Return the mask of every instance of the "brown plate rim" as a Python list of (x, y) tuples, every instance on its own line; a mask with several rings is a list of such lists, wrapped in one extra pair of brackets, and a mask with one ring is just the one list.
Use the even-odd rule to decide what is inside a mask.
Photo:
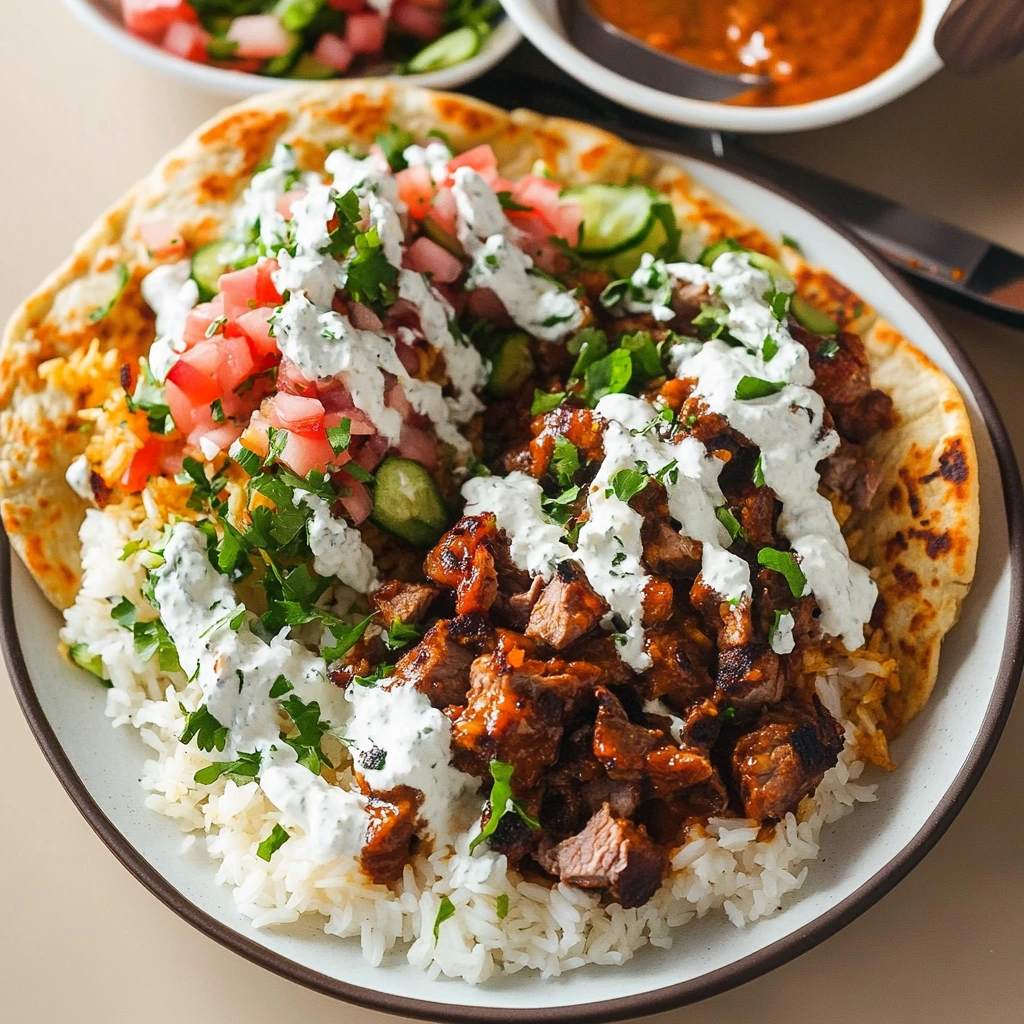
[(791, 934), (735, 962), (694, 979), (642, 993), (593, 1003), (521, 1008), (469, 1006), (415, 999), (379, 992), (332, 978), (272, 951), (206, 913), (177, 890), (125, 838), (92, 798), (47, 720), (27, 670), (16, 627), (12, 586), (12, 550), (5, 532), (0, 538), (0, 642), (13, 686), (26, 719), (52, 770), (87, 822), (113, 854), (151, 893), (188, 923), (247, 960), (310, 989), (369, 1009), (426, 1020), (470, 1024), (494, 1019), (535, 1024), (593, 1024), (646, 1015), (697, 1002), (747, 982), (789, 962), (842, 929), (894, 888), (930, 851), (961, 810), (987, 766), (1009, 715), (1024, 663), (1024, 493), (1013, 447), (994, 401), (966, 353), (908, 284), (844, 227), (794, 195), (752, 171), (676, 145), (666, 145), (663, 150), (738, 175), (802, 208), (853, 245), (927, 322), (967, 380), (993, 445), (1000, 472), (1007, 522), (1011, 573), (1009, 615), (996, 682), (979, 733), (959, 773), (917, 834), (879, 872), (834, 907)]

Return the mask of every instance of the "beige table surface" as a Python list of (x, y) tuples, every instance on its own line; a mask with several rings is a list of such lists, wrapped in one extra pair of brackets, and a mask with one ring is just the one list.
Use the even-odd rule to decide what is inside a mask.
[[(154, 899), (108, 853), (61, 790), (29, 732), (4, 677), (0, 683), (0, 719), (6, 722), (0, 752), (0, 1024), (275, 1024), (298, 1021), (384, 1022), (387, 1018), (304, 990), (249, 964), (192, 929)], [(1007, 1024), (1024, 1021), (1024, 776), (1024, 700), (1018, 704), (987, 773), (958, 819), (926, 860), (891, 894), (842, 932), (791, 964), (737, 990), (656, 1019), (713, 1024), (786, 1021), (790, 1024), (901, 1024), (905, 1022)], [(0, 35), (0, 78), (6, 98), (0, 110), (0, 318), (63, 257), (75, 237), (168, 149), (223, 102), (138, 67), (88, 35), (55, 0), (3, 1), (4, 27)], [(883, 192), (1024, 251), (1024, 135), (1021, 129), (1024, 64), (977, 84), (939, 75), (912, 95), (853, 124), (767, 142), (767, 148)], [(939, 315), (976, 360), (1020, 450), (1024, 451), (1024, 336), (943, 307)], [(977, 856), (976, 836), (987, 838), (988, 856)]]

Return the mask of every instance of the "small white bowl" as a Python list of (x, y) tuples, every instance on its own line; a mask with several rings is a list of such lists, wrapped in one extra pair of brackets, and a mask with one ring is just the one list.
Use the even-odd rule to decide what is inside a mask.
[(916, 35), (900, 61), (871, 81), (846, 93), (805, 104), (783, 107), (746, 107), (688, 99), (645, 86), (612, 71), (591, 59), (567, 38), (558, 10), (558, 0), (502, 0), (505, 10), (529, 41), (556, 65), (588, 87), (635, 110), (673, 122), (711, 129), (762, 133), (804, 130), (844, 121), (884, 105), (920, 84), (942, 66), (933, 44), (935, 29), (948, 4), (948, 0), (923, 0), (923, 14)]
[[(81, 21), (103, 39), (132, 58), (147, 66), (224, 95), (245, 96), (282, 88), (289, 80), (199, 64), (174, 55), (126, 30), (121, 18), (119, 0), (65, 0), (66, 4)], [(511, 19), (504, 18), (484, 42), (479, 53), (467, 61), (445, 69), (418, 75), (390, 75), (381, 77), (408, 85), (450, 90), (478, 77), (501, 61), (523, 38)]]

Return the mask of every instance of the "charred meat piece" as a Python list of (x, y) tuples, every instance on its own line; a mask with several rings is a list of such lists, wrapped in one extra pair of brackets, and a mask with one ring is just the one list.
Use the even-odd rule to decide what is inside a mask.
[(645, 583), (643, 593), (643, 616), (642, 620), (644, 628), (650, 628), (664, 625), (672, 617), (674, 610), (674, 590), (670, 582), (664, 579), (653, 575)]
[(870, 508), (881, 481), (881, 472), (875, 461), (868, 457), (860, 445), (843, 441), (833, 455), (819, 464), (822, 484), (827, 488), (836, 491), (854, 508), (862, 511)]
[(531, 614), (545, 586), (543, 576), (534, 576), (527, 590), (512, 595), (506, 598), (503, 607), (504, 617), (512, 628), (520, 630), (525, 630), (530, 619)]
[(833, 406), (831, 410), (838, 431), (845, 438), (858, 443), (866, 442), (877, 433), (890, 427), (893, 421), (893, 403), (890, 396), (879, 390), (871, 390), (860, 399), (848, 404)]
[(715, 698), (719, 703), (747, 707), (776, 701), (781, 698), (785, 679), (780, 669), (779, 658), (766, 643), (755, 639), (750, 599), (745, 597), (736, 604), (731, 604), (709, 586), (700, 575), (689, 592), (691, 603), (700, 610), (709, 628), (717, 631), (718, 647)]
[(493, 517), (489, 515), (462, 517), (427, 556), (425, 566), (426, 575), (438, 584), (456, 590), (456, 610), (460, 615), (487, 612), (498, 593), (498, 580), (495, 562), (490, 546), (496, 542), (498, 533)]
[(542, 847), (537, 856), (538, 861), (545, 870), (569, 884), (585, 888), (607, 889), (613, 899), (625, 908), (640, 906), (647, 902), (658, 889), (667, 866), (666, 852), (649, 838), (644, 827), (635, 825), (627, 819), (614, 817), (608, 804), (604, 804), (580, 833), (554, 846)]
[(342, 689), (347, 688), (355, 677), (371, 675), (376, 667), (385, 660), (387, 652), (380, 631), (371, 627), (353, 646), (341, 661), (331, 666), (329, 674), (332, 683)]
[(607, 603), (593, 590), (581, 568), (571, 561), (562, 561), (556, 568), (552, 578), (533, 607), (526, 630), (526, 635), (541, 639), (556, 650), (563, 650), (595, 627), (608, 609)]
[(470, 683), (470, 670), (474, 655), (458, 638), (458, 621), (441, 620), (430, 627), (416, 646), (397, 662), (390, 686), (409, 684), (426, 694), (434, 708), (442, 709), (448, 705), (464, 703)]
[(635, 781), (605, 777), (596, 779), (584, 784), (582, 788), (582, 798), (591, 813), (598, 811), (602, 805), (607, 803), (615, 817), (632, 817), (641, 801), (641, 785)]
[(459, 769), (482, 778), (489, 777), (489, 762), (495, 759), (514, 765), (513, 786), (518, 793), (531, 789), (538, 784), (545, 769), (557, 760), (566, 715), (576, 702), (589, 692), (599, 677), (599, 670), (584, 663), (571, 663), (524, 661), (516, 668), (498, 653), (479, 656), (471, 665), (471, 683), (464, 711), (454, 723), (452, 732), (453, 762)]
[(707, 285), (694, 282), (676, 281), (673, 287), (671, 304), (676, 317), (671, 326), (676, 332), (691, 336), (696, 336), (696, 331), (693, 325), (693, 321), (701, 311), (702, 307), (709, 302), (709, 294)]
[(371, 596), (371, 602), (380, 614), (384, 625), (388, 629), (397, 621), (407, 624), (415, 624), (422, 621), (439, 592), (436, 586), (424, 583), (408, 583), (398, 580), (390, 580), (383, 583)]
[(407, 786), (399, 786), (387, 792), (370, 794), (367, 805), (369, 822), (361, 858), (362, 869), (375, 883), (382, 884), (399, 879), (409, 855), (422, 794), (417, 790)]
[(755, 820), (780, 819), (795, 809), (803, 797), (813, 792), (820, 783), (826, 771), (836, 764), (843, 745), (843, 731), (815, 695), (810, 705), (794, 701), (777, 705), (764, 711), (755, 730), (740, 737), (733, 751), (732, 768), (746, 816)]
[(750, 543), (757, 547), (770, 546), (775, 543), (774, 526), (775, 492), (768, 486), (756, 487), (751, 484), (732, 500), (739, 510), (740, 522)]
[[(506, 856), (511, 866), (516, 867), (522, 859), (531, 853), (540, 838), (540, 832), (529, 827), (518, 813), (504, 813), (494, 831), (487, 839), (489, 850)], [(480, 825), (485, 826), (491, 817), (490, 803), (486, 802), (484, 808)]]
[(647, 568), (654, 573), (676, 579), (694, 579), (700, 571), (703, 549), (701, 543), (681, 534), (667, 522), (647, 519), (641, 529), (644, 557)]
[(681, 709), (712, 694), (714, 685), (708, 669), (709, 661), (713, 653), (713, 644), (692, 616), (677, 615), (665, 626), (648, 630), (645, 635), (645, 649), (652, 659), (651, 667), (645, 671), (638, 687), (645, 699), (665, 699), (671, 706)]

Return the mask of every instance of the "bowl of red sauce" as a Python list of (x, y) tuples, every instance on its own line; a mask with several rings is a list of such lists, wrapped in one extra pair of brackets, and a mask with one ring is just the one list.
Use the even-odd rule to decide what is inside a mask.
[(634, 109), (679, 123), (710, 128), (756, 132), (803, 130), (842, 121), (882, 105), (920, 84), (942, 65), (933, 43), (934, 32), (948, 0), (628, 0), (584, 0), (595, 14), (645, 45), (713, 71), (734, 74), (752, 72), (769, 77), (767, 86), (747, 90), (727, 102), (715, 103), (680, 96), (634, 81), (605, 67), (575, 46), (566, 33), (557, 0), (502, 0), (507, 13), (523, 32), (548, 58), (589, 87)]

